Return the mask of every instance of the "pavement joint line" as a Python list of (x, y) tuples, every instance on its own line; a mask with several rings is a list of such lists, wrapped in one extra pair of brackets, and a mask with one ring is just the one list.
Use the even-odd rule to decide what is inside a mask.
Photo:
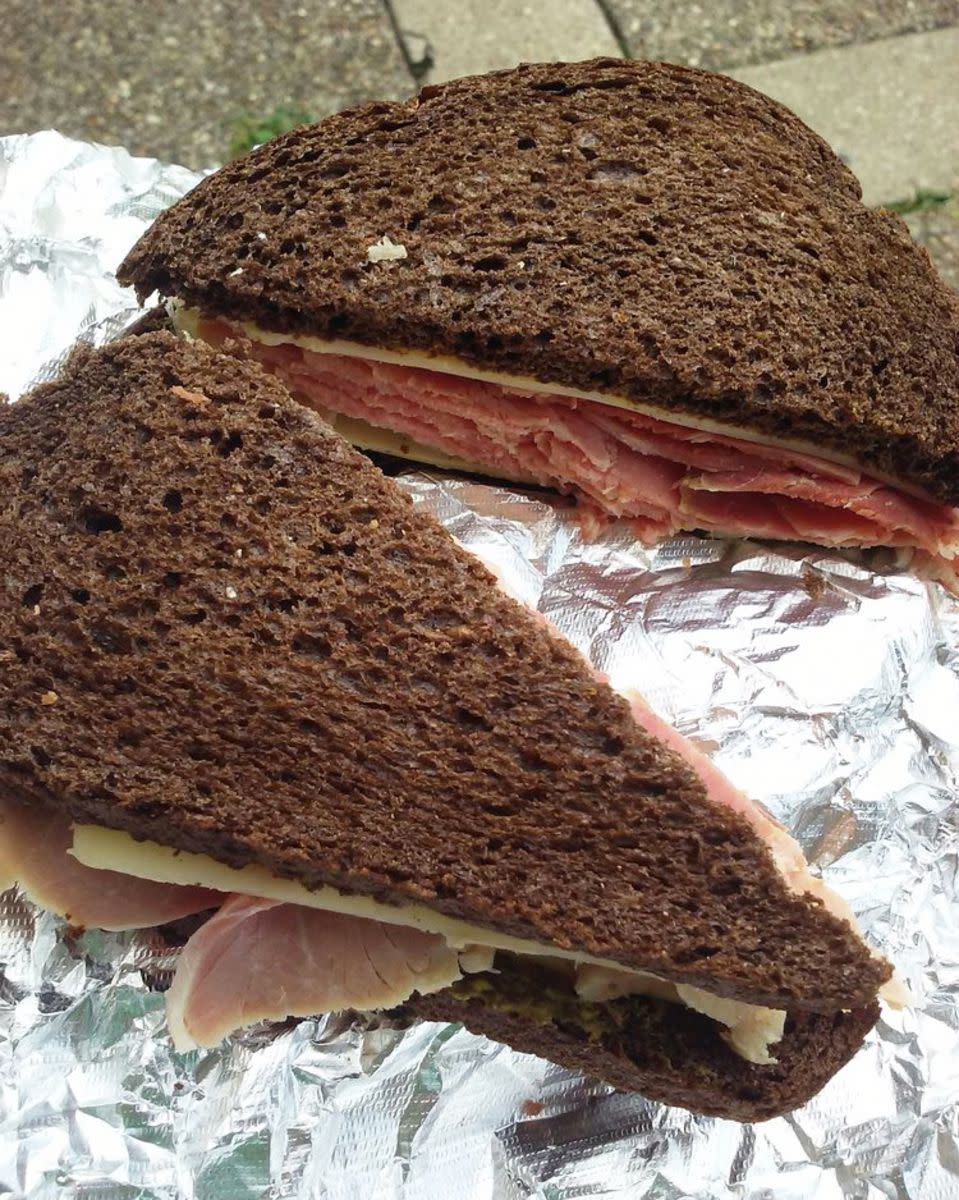
[(423, 37), (424, 53), (421, 57), (416, 57), (412, 54), (409, 42), (410, 38), (423, 36), (402, 30), (393, 0), (382, 0), (383, 5), (389, 24), (398, 47), (413, 81), (417, 86), (424, 83), (433, 64), (432, 49), (427, 39)]
[(959, 21), (958, 0), (875, 0), (818, 0), (789, 4), (779, 0), (692, 0), (688, 3), (671, 3), (667, 0), (597, 0), (615, 13), (628, 56), (681, 63), (722, 71), (779, 60), (829, 47), (865, 43), (873, 40), (952, 26)]
[(596, 0), (613, 37), (618, 45), (620, 55), (625, 58), (634, 58), (621, 22), (610, 0)]
[(432, 83), (514, 66), (519, 62), (578, 60), (601, 56), (623, 57), (621, 47), (605, 8), (595, 0), (552, 0), (548, 3), (515, 4), (515, 0), (487, 0), (483, 3), (455, 4), (431, 0), (388, 0), (402, 37), (407, 40), (412, 35), (423, 38), (432, 49), (433, 64), (421, 82)]

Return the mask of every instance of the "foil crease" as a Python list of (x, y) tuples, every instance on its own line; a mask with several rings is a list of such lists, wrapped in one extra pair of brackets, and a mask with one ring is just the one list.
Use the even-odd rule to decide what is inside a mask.
[[(168, 931), (74, 936), (12, 891), (0, 898), (0, 1194), (22, 1197), (169, 1198), (315, 1197), (321, 1200), (567, 1200), (588, 1196), (699, 1200), (943, 1200), (959, 1193), (959, 600), (901, 571), (890, 556), (829, 553), (804, 547), (680, 538), (651, 551), (634, 545), (621, 530), (585, 544), (566, 511), (543, 496), (412, 471), (398, 478), (412, 498), (553, 621), (618, 687), (637, 686), (659, 712), (709, 752), (737, 784), (767, 805), (797, 836), (814, 866), (852, 903), (868, 939), (894, 960), (916, 996), (913, 1008), (884, 1015), (857, 1057), (806, 1108), (758, 1127), (705, 1118), (626, 1095), (447, 1025), (408, 1027), (342, 1014), (246, 1031), (215, 1051), (176, 1056), (165, 1035), (162, 993), (175, 960), (177, 939)], [(73, 341), (108, 341), (137, 315), (136, 304), (111, 276), (124, 253), (153, 217), (200, 178), (187, 170), (43, 133), (0, 139), (0, 388), (13, 396), (54, 374)]]

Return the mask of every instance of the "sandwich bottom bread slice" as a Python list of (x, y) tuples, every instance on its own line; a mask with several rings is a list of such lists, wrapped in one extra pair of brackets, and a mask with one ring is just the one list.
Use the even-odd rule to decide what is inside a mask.
[(879, 997), (900, 1001), (889, 964), (863, 944), (846, 905), (810, 872), (795, 841), (634, 694), (617, 695), (541, 620), (506, 595), (493, 576), (366, 460), (254, 365), (157, 332), (73, 356), (61, 378), (0, 412), (0, 553), (6, 566), (0, 602), (0, 876), (77, 927), (130, 928), (204, 914), (182, 952), (166, 1004), (176, 1046), (211, 1045), (250, 1022), (338, 1009), (390, 1011), (463, 1024), (650, 1097), (741, 1120), (766, 1118), (804, 1103), (849, 1059), (879, 1014)]

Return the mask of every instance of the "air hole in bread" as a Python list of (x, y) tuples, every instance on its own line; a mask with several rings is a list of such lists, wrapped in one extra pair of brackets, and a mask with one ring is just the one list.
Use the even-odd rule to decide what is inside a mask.
[(300, 596), (283, 596), (283, 599), (270, 598), (266, 603), (266, 607), (273, 608), (278, 612), (291, 612), (300, 606)]
[(295, 635), (291, 641), (291, 646), (295, 653), (319, 660), (328, 659), (332, 656), (332, 648), (329, 642), (324, 638), (301, 632)]
[(242, 436), (237, 432), (230, 432), (225, 439), (220, 442), (217, 448), (217, 453), (224, 458), (228, 457), (238, 449), (242, 448), (243, 442)]
[(169, 512), (173, 514), (177, 514), (182, 510), (183, 504), (182, 494), (177, 490), (173, 489), (166, 492), (162, 500), (163, 507)]
[(558, 836), (550, 840), (550, 849), (563, 852), (575, 852), (581, 850), (586, 842), (589, 840), (585, 833), (572, 833)]
[(719, 897), (731, 896), (742, 892), (742, 881), (733, 877), (728, 877), (715, 880), (710, 883), (710, 891), (715, 895)]
[(121, 625), (103, 622), (94, 626), (91, 631), (91, 639), (101, 650), (108, 654), (127, 655), (133, 651), (133, 642), (128, 632)]
[(186, 753), (193, 761), (216, 761), (216, 755), (210, 747), (198, 742), (190, 743), (186, 748)]
[(531, 85), (533, 91), (561, 94), (567, 91), (569, 86), (566, 82), (561, 79), (553, 79)]
[(707, 844), (715, 846), (725, 844), (728, 840), (728, 835), (727, 831), (719, 827), (707, 827), (702, 832), (701, 837)]
[(350, 160), (342, 158), (334, 158), (323, 167), (319, 174), (321, 179), (339, 179), (348, 174), (351, 168)]
[(21, 605), (24, 607), (32, 608), (39, 604), (43, 594), (44, 586), (42, 583), (33, 585), (26, 590), (21, 598)]
[(521, 750), (519, 757), (519, 761), (524, 769), (534, 771), (546, 771), (552, 769), (551, 764), (543, 758), (541, 754), (535, 750)]
[(42, 769), (48, 767), (52, 761), (51, 757), (41, 746), (31, 745), (30, 750), (32, 756), (37, 765)]
[(509, 261), (503, 254), (492, 254), (480, 259), (473, 263), (473, 269), (477, 271), (498, 271), (505, 268), (509, 265)]
[(89, 506), (81, 511), (81, 522), (87, 532), (97, 535), (107, 532), (120, 532), (123, 528), (123, 523), (120, 517), (116, 514), (95, 506)]

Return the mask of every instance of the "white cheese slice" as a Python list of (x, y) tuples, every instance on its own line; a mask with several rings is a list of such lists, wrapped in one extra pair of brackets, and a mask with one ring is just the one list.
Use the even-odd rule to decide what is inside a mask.
[(784, 1011), (753, 1005), (747, 1013), (743, 1005), (687, 985), (676, 985), (679, 999), (693, 1009), (727, 1027), (726, 1040), (735, 1051), (748, 1061), (761, 1065), (771, 1065), (777, 1061), (769, 1052), (769, 1047), (781, 1039), (784, 1031), (786, 1015)]
[(588, 962), (623, 972), (623, 966), (615, 961), (512, 936), (455, 918), (414, 902), (394, 906), (371, 896), (341, 892), (327, 885), (311, 890), (295, 880), (277, 876), (255, 863), (236, 869), (205, 855), (172, 849), (150, 841), (138, 841), (122, 831), (91, 825), (75, 825), (72, 855), (88, 867), (112, 870), (160, 882), (203, 887), (288, 902), (402, 926), (409, 926), (441, 935), (451, 947), (486, 946), (518, 954), (548, 955), (576, 962)]

